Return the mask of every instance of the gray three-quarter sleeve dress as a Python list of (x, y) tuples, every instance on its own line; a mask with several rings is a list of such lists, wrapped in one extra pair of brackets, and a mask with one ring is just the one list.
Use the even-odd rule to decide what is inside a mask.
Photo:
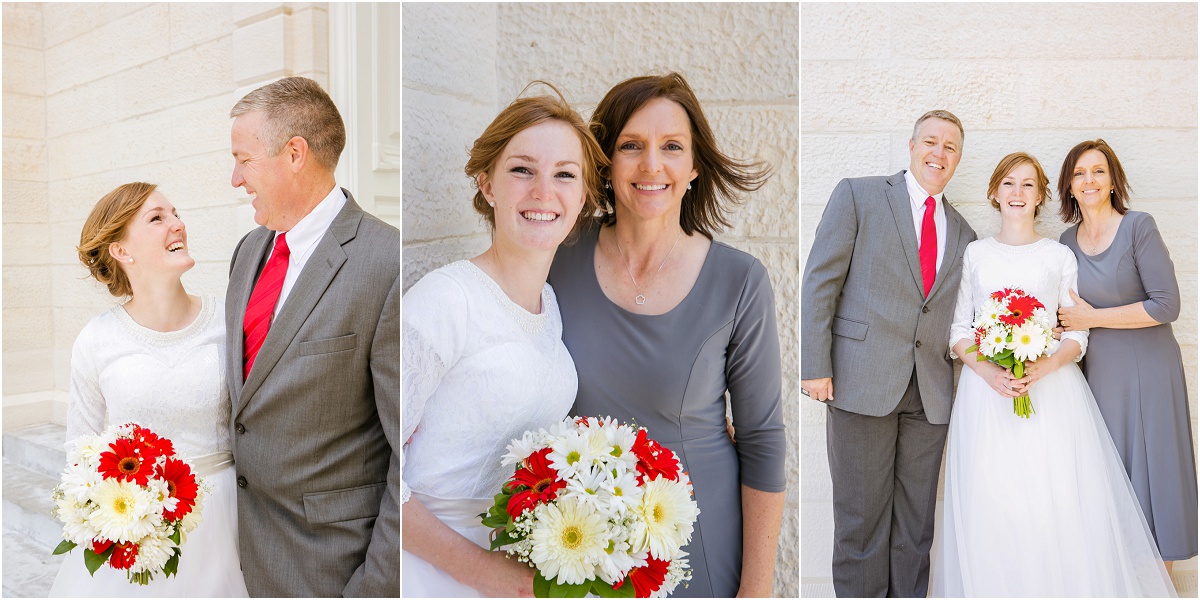
[(1170, 324), (1180, 313), (1180, 296), (1172, 260), (1151, 215), (1131, 210), (1124, 215), (1110, 248), (1092, 257), (1083, 253), (1077, 241), (1078, 224), (1068, 229), (1059, 239), (1077, 255), (1079, 296), (1096, 308), (1109, 308), (1139, 302), (1160, 325), (1135, 329), (1092, 328), (1083, 369), (1164, 560), (1182, 560), (1197, 555), (1197, 484), (1187, 391), (1180, 349)]
[[(610, 416), (647, 427), (650, 437), (677, 452), (691, 478), (700, 513), (690, 545), (686, 546), (693, 575), (688, 588), (677, 587), (674, 597), (733, 597), (739, 588), (742, 556), (741, 484), (771, 493), (784, 491), (785, 436), (781, 403), (781, 365), (772, 290), (764, 266), (754, 257), (714, 241), (693, 289), (673, 310), (658, 316), (632, 314), (608, 300), (600, 287), (593, 263), (598, 231), (586, 232), (577, 244), (559, 248), (549, 276), (562, 313), (564, 340), (579, 373), (579, 390), (571, 415)], [(735, 447), (726, 433), (725, 394), (728, 389), (737, 442)]]

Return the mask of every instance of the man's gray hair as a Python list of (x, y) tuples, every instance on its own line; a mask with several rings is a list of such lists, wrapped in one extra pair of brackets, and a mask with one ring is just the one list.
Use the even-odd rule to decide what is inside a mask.
[(921, 116), (915, 123), (911, 140), (915, 142), (918, 131), (922, 123), (929, 118), (938, 118), (949, 122), (957, 126), (960, 132), (960, 136), (965, 140), (965, 133), (960, 120), (955, 115), (948, 111), (939, 109), (930, 111)]
[(271, 156), (279, 154), (285, 144), (296, 135), (305, 139), (317, 162), (332, 172), (335, 168), (346, 143), (345, 127), (336, 106), (326, 92), (313, 80), (301, 77), (288, 77), (263, 86), (249, 93), (236, 103), (229, 114), (232, 119), (257, 110), (263, 114), (263, 124), (260, 134)]

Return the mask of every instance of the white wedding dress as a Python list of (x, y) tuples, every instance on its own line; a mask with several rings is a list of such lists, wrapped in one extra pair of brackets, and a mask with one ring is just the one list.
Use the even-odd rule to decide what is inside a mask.
[[(576, 397), (577, 379), (574, 363), (562, 342), (562, 323), (553, 290), (547, 283), (543, 288), (541, 314), (531, 314), (510, 300), (492, 279), (471, 262), (463, 260), (430, 272), (411, 288), (403, 297), (403, 466), (402, 503), (416, 499), (449, 527), (482, 547), (488, 548), (490, 530), (481, 524), (479, 514), (487, 511), (514, 468), (500, 466), (508, 444), (526, 431), (549, 427), (566, 417)], [(407, 551), (403, 552), (402, 596), (407, 597), (477, 597), (480, 593)]]
[[(1027, 419), (1014, 415), (1012, 399), (998, 395), (970, 368), (962, 368), (949, 429), (946, 455), (943, 515), (938, 523), (931, 573), (932, 596), (1055, 597), (1163, 597), (1176, 595), (1114, 445), (1080, 369), (1072, 362), (1038, 380), (1028, 389), (1035, 413)], [(966, 250), (950, 345), (973, 337), (971, 325), (975, 310), (991, 292), (1014, 286), (1038, 298), (1053, 316), (1060, 305), (1073, 305), (1068, 290), (1077, 288), (1076, 258), (1067, 247), (1046, 238), (1025, 246), (1009, 246), (989, 238), (971, 243)], [(1066, 332), (1062, 339), (1074, 339), (1086, 350), (1087, 332)]]
[(138, 325), (120, 305), (94, 318), (81, 331), (73, 346), (67, 420), (67, 445), (80, 435), (102, 433), (108, 426), (136, 422), (171, 440), (177, 455), (191, 462), (213, 487), (203, 506), (201, 522), (182, 544), (177, 574), (169, 578), (158, 573), (146, 587), (128, 582), (126, 573), (104, 565), (91, 577), (84, 564), (82, 546), (72, 550), (63, 563), (49, 595), (55, 597), (248, 597), (240, 566), (234, 469), (217, 464), (231, 458), (230, 428), (231, 405), (224, 379), (225, 329), (223, 302), (204, 296), (200, 313), (190, 325), (176, 332), (162, 333)]

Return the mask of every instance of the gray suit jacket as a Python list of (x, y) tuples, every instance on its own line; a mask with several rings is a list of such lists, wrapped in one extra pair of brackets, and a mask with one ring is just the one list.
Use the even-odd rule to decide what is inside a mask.
[(903, 170), (891, 176), (843, 179), (836, 187), (824, 211), (806, 266), (801, 290), (801, 379), (833, 377), (835, 400), (827, 404), (854, 413), (875, 416), (888, 415), (899, 403), (915, 369), (922, 401), (929, 423), (949, 423), (953, 392), (953, 371), (948, 349), (949, 331), (953, 316), (965, 249), (977, 236), (962, 216), (943, 198), (947, 220), (946, 244), (942, 264), (928, 298), (924, 297), (917, 242)]
[(231, 427), (238, 482), (238, 514), (241, 562), (251, 596), (400, 596), (400, 369), (401, 235), (395, 228), (364, 212), (346, 191), (348, 201), (317, 245), (270, 329), (247, 379), (242, 383), (243, 319), (249, 297), (273, 244), (274, 232), (260, 226), (240, 240), (232, 260), (226, 301), (228, 385), (233, 406)]

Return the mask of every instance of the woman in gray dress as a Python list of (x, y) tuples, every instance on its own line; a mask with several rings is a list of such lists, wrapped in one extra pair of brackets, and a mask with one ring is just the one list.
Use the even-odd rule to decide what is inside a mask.
[[(605, 172), (604, 216), (573, 245), (559, 248), (549, 275), (562, 311), (564, 341), (577, 365), (579, 389), (572, 415), (609, 415), (647, 427), (651, 436), (678, 453), (691, 477), (700, 514), (690, 545), (685, 547), (694, 573), (687, 589), (677, 588), (675, 596), (770, 596), (784, 500), (785, 436), (782, 417), (780, 356), (772, 290), (764, 266), (752, 256), (712, 240), (712, 231), (728, 224), (721, 198), (758, 189), (770, 174), (763, 163), (734, 161), (720, 152), (696, 97), (682, 76), (674, 74), (627, 79), (610, 90), (593, 112), (591, 128), (612, 164)], [(726, 392), (736, 433), (733, 440), (726, 429)]]
[(1064, 161), (1059, 180), (1062, 219), (1068, 223), (1077, 223), (1062, 234), (1059, 241), (1073, 250), (1078, 260), (1078, 305), (1059, 309), (1059, 322), (1068, 331), (1090, 329), (1090, 342), (1084, 362), (1084, 372), (1129, 476), (1169, 572), (1173, 561), (1197, 556), (1197, 485), (1187, 392), (1181, 354), (1170, 323), (1178, 317), (1180, 306), (1179, 288), (1167, 248), (1150, 214), (1127, 210), (1130, 187), (1115, 153), (1103, 139), (1076, 144)]

